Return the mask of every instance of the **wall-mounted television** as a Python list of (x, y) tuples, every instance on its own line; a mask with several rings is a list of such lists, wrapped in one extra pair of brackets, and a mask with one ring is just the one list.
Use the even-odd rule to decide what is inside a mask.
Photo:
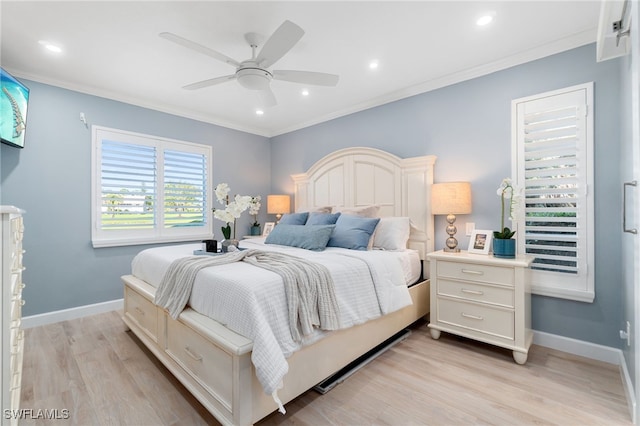
[(29, 95), (29, 89), (3, 69), (0, 67), (0, 136), (1, 142), (16, 147), (23, 148), (25, 136), (27, 110)]

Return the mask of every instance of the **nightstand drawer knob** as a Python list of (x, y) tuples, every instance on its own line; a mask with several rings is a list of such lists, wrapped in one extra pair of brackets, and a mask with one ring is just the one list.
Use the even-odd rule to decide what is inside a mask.
[(482, 275), (485, 273), (481, 271), (462, 269), (462, 272), (468, 274), (478, 275)]
[(464, 293), (475, 295), (483, 295), (484, 293), (483, 291), (471, 290), (463, 288), (462, 287), (461, 292)]
[(461, 314), (461, 315), (466, 318), (482, 321), (484, 319), (482, 316), (478, 316), (464, 313), (463, 311)]

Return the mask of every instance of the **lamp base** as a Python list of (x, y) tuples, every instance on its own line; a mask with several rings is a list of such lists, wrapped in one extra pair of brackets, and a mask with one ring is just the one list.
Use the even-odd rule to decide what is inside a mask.
[(456, 246), (458, 246), (458, 240), (454, 237), (457, 231), (456, 225), (454, 225), (456, 218), (454, 214), (449, 214), (447, 217), (448, 224), (446, 228), (446, 231), (449, 236), (446, 241), (446, 248), (442, 251), (449, 252), (460, 252), (460, 249)]

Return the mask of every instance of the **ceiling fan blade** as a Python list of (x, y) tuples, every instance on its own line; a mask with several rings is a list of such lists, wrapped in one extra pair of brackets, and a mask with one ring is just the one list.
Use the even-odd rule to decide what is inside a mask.
[(229, 75), (210, 79), (209, 79), (183, 86), (183, 89), (189, 90), (193, 90), (211, 86), (215, 85), (236, 79), (236, 74)]
[(306, 84), (324, 86), (336, 86), (339, 80), (339, 76), (337, 75), (317, 72), (302, 71), (286, 70), (274, 70), (272, 73), (274, 79)]
[(158, 35), (165, 39), (203, 54), (236, 67), (239, 67), (239, 62), (221, 53), (172, 33), (168, 32), (163, 32)]
[(279, 27), (265, 43), (260, 52), (256, 58), (256, 62), (262, 67), (267, 68), (271, 66), (281, 58), (301, 39), (304, 34), (304, 30), (292, 22), (287, 20)]
[(260, 90), (258, 93), (262, 107), (271, 107), (277, 105), (277, 101), (273, 92), (270, 88), (268, 88), (264, 90)]

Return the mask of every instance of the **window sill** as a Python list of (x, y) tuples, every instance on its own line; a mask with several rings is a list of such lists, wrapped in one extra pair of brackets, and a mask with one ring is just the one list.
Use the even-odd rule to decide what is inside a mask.
[(593, 303), (595, 296), (594, 291), (555, 288), (544, 287), (532, 285), (531, 290), (532, 294), (551, 297), (565, 299), (582, 302)]
[(134, 239), (130, 238), (112, 239), (93, 239), (92, 242), (93, 248), (100, 248), (124, 246), (141, 245), (171, 243), (187, 243), (196, 241), (200, 241), (211, 238), (211, 234), (204, 233), (200, 235), (177, 236), (157, 237), (136, 238)]

